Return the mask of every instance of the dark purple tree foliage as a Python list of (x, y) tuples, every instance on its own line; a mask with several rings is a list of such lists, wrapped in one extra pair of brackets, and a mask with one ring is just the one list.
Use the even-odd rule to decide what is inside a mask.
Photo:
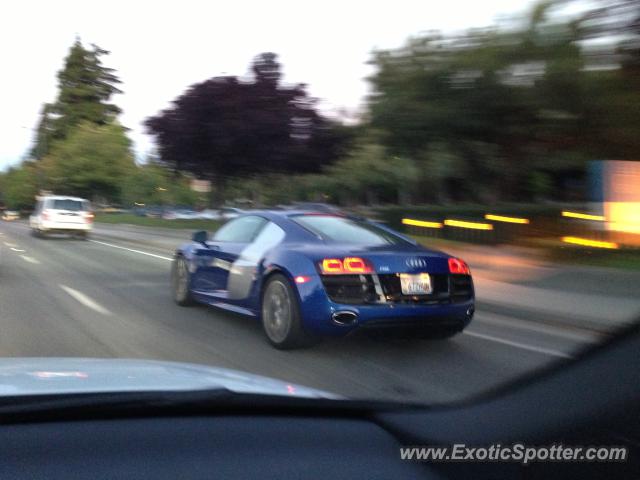
[(315, 100), (307, 95), (304, 85), (288, 86), (280, 84), (281, 72), (275, 53), (264, 53), (256, 57), (252, 66), (253, 80), (243, 81), (233, 76), (216, 77), (191, 86), (166, 109), (155, 116), (148, 118), (145, 123), (149, 133), (155, 136), (163, 162), (177, 170), (188, 171), (202, 178), (208, 178), (220, 183), (226, 178), (269, 172), (305, 173), (318, 171), (335, 160), (345, 148), (348, 138), (347, 129), (328, 120), (317, 112)]

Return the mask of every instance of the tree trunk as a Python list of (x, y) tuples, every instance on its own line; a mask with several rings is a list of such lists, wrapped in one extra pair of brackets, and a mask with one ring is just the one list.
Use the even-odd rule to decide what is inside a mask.
[(208, 178), (211, 182), (212, 188), (210, 196), (210, 200), (213, 206), (220, 206), (224, 204), (225, 200), (224, 196), (225, 192), (225, 187), (226, 179), (221, 175), (215, 175)]

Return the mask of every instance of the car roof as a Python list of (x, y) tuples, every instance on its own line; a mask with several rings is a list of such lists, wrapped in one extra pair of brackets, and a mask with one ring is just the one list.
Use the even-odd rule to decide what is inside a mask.
[(68, 200), (83, 201), (87, 201), (89, 200), (83, 198), (70, 196), (46, 195), (48, 196), (43, 196), (39, 198), (42, 200)]
[(309, 209), (297, 209), (275, 210), (263, 209), (265, 210), (247, 210), (243, 212), (243, 215), (259, 215), (269, 219), (286, 219), (289, 217), (300, 215), (312, 215), (335, 216), (342, 216), (346, 217), (349, 215), (342, 214), (339, 212), (335, 212), (317, 211)]

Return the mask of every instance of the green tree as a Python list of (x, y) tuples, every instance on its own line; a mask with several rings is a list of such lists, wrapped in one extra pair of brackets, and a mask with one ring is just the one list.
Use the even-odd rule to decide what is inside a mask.
[(127, 205), (132, 205), (136, 203), (144, 203), (150, 205), (176, 205), (195, 206), (199, 200), (198, 194), (190, 189), (188, 178), (178, 173), (177, 174), (158, 164), (150, 163), (136, 167), (135, 171), (123, 181), (122, 190), (122, 200)]
[(410, 200), (411, 194), (414, 187), (417, 170), (413, 162), (405, 157), (389, 154), (383, 146), (375, 143), (360, 143), (352, 152), (327, 170), (329, 174), (341, 192), (341, 196), (339, 200), (343, 203), (351, 201), (364, 201), (368, 204), (375, 204), (383, 201), (397, 203), (405, 203)]
[[(448, 153), (439, 158), (452, 164), (445, 169), (450, 186), (444, 197), (460, 192), (469, 200), (481, 200), (496, 191), (502, 199), (521, 200), (531, 197), (530, 172), (540, 170), (561, 176), (569, 172), (574, 176), (584, 172), (587, 160), (595, 158), (636, 158), (640, 145), (640, 108), (640, 92), (631, 79), (635, 56), (629, 39), (636, 38), (638, 3), (622, 0), (608, 2), (620, 8), (590, 11), (578, 20), (556, 17), (554, 7), (565, 2), (559, 0), (537, 4), (526, 22), (513, 23), (506, 28), (475, 30), (456, 36), (428, 35), (412, 39), (401, 49), (376, 52), (373, 61), (377, 71), (371, 79), (373, 91), (370, 101), (371, 126), (382, 132), (380, 143), (392, 154), (417, 159), (422, 168), (433, 169), (433, 147)], [(584, 41), (595, 36), (592, 21), (599, 18), (600, 26), (608, 26), (603, 38), (615, 43), (610, 24), (601, 18), (616, 18), (629, 27), (620, 48), (611, 47), (602, 51)]]
[(52, 110), (51, 104), (44, 104), (40, 113), (40, 118), (36, 130), (36, 137), (35, 142), (30, 152), (30, 156), (35, 159), (40, 159), (44, 157), (49, 150), (52, 140), (53, 131)]
[(39, 159), (45, 156), (52, 148), (55, 142), (65, 139), (74, 127), (82, 123), (101, 125), (113, 122), (121, 109), (109, 102), (113, 94), (122, 93), (117, 87), (120, 82), (113, 69), (103, 66), (101, 57), (110, 53), (95, 45), (90, 48), (85, 48), (78, 38), (70, 49), (63, 68), (58, 74), (58, 96), (53, 104), (45, 104), (42, 109), (41, 118), (37, 131), (37, 136), (32, 153), (33, 157)]
[(36, 182), (37, 177), (36, 172), (37, 166), (30, 162), (23, 162), (21, 165), (11, 168), (0, 177), (0, 191), (2, 194), (3, 200), (7, 208), (16, 209), (30, 209), (35, 203), (35, 198), (38, 190)]
[(120, 200), (121, 186), (127, 177), (135, 172), (135, 165), (130, 148), (130, 142), (125, 133), (125, 129), (116, 122), (100, 126), (90, 123), (84, 123), (77, 126), (64, 141), (57, 142), (49, 154), (42, 161), (48, 188), (56, 193), (78, 195), (98, 201), (116, 202)]

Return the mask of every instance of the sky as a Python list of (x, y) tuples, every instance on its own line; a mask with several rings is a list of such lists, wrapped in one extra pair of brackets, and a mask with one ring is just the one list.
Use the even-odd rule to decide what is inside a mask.
[(495, 21), (528, 10), (533, 0), (458, 0), (436, 1), (421, 0), (347, 1), (255, 0), (209, 1), (191, 0), (170, 1), (122, 0), (101, 1), (87, 0), (21, 0), (16, 2), (1, 2), (0, 11), (0, 170), (18, 162), (30, 148), (42, 103), (54, 101), (57, 91), (56, 75), (77, 35), (86, 46), (92, 43), (112, 52), (104, 61), (105, 65), (114, 68), (122, 81), (123, 93), (112, 99), (123, 111), (119, 121), (129, 128), (137, 158), (142, 159), (153, 147), (152, 138), (145, 134), (142, 124), (145, 118), (163, 109), (190, 85), (218, 75), (246, 75), (251, 61), (258, 53), (269, 51), (278, 53), (286, 83), (307, 83), (309, 93), (320, 100), (324, 113), (333, 114), (342, 110), (355, 113), (362, 109), (368, 90), (366, 79), (374, 70), (367, 62), (373, 49), (398, 48), (411, 36), (434, 29), (449, 32), (490, 25)]

